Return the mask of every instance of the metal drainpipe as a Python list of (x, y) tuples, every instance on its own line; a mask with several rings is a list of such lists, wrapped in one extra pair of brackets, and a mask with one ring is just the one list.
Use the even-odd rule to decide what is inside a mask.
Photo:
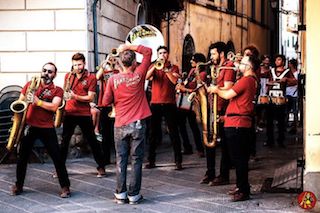
[[(93, 34), (94, 50), (94, 64), (96, 68), (99, 64), (98, 59), (98, 43), (97, 26), (97, 20), (96, 7), (99, 0), (94, 0), (93, 5), (92, 3), (92, 8), (93, 24)], [(95, 67), (94, 70), (96, 70)]]

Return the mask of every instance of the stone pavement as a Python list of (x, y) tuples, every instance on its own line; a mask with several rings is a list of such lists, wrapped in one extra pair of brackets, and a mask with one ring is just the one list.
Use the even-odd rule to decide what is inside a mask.
[[(196, 154), (183, 156), (183, 171), (174, 170), (172, 149), (166, 135), (163, 142), (157, 152), (157, 168), (149, 170), (143, 169), (142, 193), (145, 199), (140, 205), (123, 205), (115, 204), (113, 200), (113, 194), (115, 186), (115, 169), (114, 164), (107, 166), (107, 176), (103, 178), (96, 178), (96, 166), (91, 157), (83, 157), (76, 159), (68, 159), (67, 168), (70, 175), (72, 198), (63, 199), (58, 196), (60, 191), (58, 180), (52, 178), (53, 164), (47, 160), (45, 164), (35, 163), (29, 164), (23, 194), (18, 196), (11, 196), (9, 187), (15, 182), (15, 164), (0, 164), (0, 212), (99, 212), (184, 212), (284, 212), (306, 212), (297, 205), (297, 194), (285, 193), (261, 193), (260, 191), (263, 181), (268, 177), (273, 177), (274, 170), (302, 153), (301, 142), (297, 145), (294, 135), (289, 136), (287, 142), (288, 146), (284, 150), (277, 147), (271, 149), (262, 147), (263, 139), (266, 133), (258, 133), (258, 160), (250, 163), (250, 171), (249, 175), (252, 195), (251, 200), (237, 203), (230, 202), (230, 196), (225, 193), (234, 186), (235, 179), (234, 170), (231, 171), (231, 184), (226, 186), (211, 186), (198, 184), (206, 169), (205, 158), (199, 158)], [(217, 157), (219, 163), (220, 156)]]

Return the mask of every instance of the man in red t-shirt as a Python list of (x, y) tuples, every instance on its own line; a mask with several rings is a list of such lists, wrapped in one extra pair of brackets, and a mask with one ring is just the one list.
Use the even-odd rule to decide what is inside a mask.
[[(189, 109), (187, 109), (178, 106), (178, 116), (179, 120), (178, 125), (181, 137), (182, 137), (184, 150), (182, 154), (193, 154), (192, 146), (190, 143), (186, 126), (187, 118), (191, 129), (198, 154), (199, 157), (204, 157), (204, 149), (203, 144), (201, 140), (201, 135), (196, 118), (196, 114), (191, 105)], [(198, 81), (206, 83), (207, 81), (207, 77), (206, 66), (200, 66), (197, 68), (198, 63), (205, 63), (207, 58), (201, 53), (195, 53), (192, 57), (190, 62), (192, 68), (188, 74), (186, 79), (181, 83), (176, 85), (176, 90), (181, 92), (181, 96), (180, 97), (186, 99), (197, 87)], [(198, 71), (195, 69), (199, 69)]]
[(64, 162), (66, 162), (70, 140), (74, 132), (75, 128), (78, 124), (80, 128), (85, 139), (86, 139), (90, 146), (95, 160), (98, 165), (97, 170), (98, 172), (97, 177), (105, 176), (105, 164), (100, 147), (96, 139), (89, 103), (93, 101), (96, 91), (97, 80), (94, 74), (90, 74), (88, 70), (85, 69), (85, 56), (81, 53), (77, 53), (72, 56), (72, 71), (65, 75), (65, 81), (64, 85), (65, 91), (64, 97), (66, 100), (65, 113), (63, 123), (62, 143), (61, 150)]
[(22, 132), (26, 132), (26, 135), (22, 136), (19, 152), (16, 171), (17, 179), (16, 183), (12, 188), (12, 195), (18, 195), (23, 192), (23, 188), (26, 172), (28, 159), (32, 150), (34, 142), (39, 138), (43, 143), (54, 163), (59, 181), (62, 191), (60, 195), (63, 198), (70, 197), (70, 183), (64, 161), (63, 160), (59, 148), (58, 141), (54, 125), (54, 114), (60, 105), (63, 95), (63, 91), (61, 88), (54, 85), (53, 80), (57, 73), (57, 68), (53, 63), (49, 62), (43, 65), (40, 83), (38, 88), (31, 89), (29, 81), (22, 90), (19, 99), (19, 101), (27, 102), (26, 127)]
[(208, 93), (216, 93), (225, 100), (231, 100), (226, 110), (224, 126), (225, 130), (225, 135), (232, 163), (235, 167), (236, 171), (236, 188), (229, 191), (229, 194), (233, 195), (232, 201), (234, 202), (248, 200), (250, 192), (250, 187), (248, 179), (248, 165), (250, 150), (250, 141), (249, 143), (254, 107), (253, 101), (256, 93), (258, 82), (254, 71), (259, 67), (259, 61), (253, 56), (245, 56), (241, 61), (239, 68), (243, 75), (234, 85), (231, 89), (223, 90), (216, 86), (212, 86), (208, 88)]
[(175, 86), (179, 77), (179, 71), (178, 66), (171, 64), (168, 59), (169, 55), (168, 48), (164, 46), (160, 46), (157, 50), (158, 58), (164, 61), (164, 65), (162, 69), (157, 70), (154, 65), (149, 69), (146, 78), (148, 80), (152, 80), (152, 86), (151, 109), (152, 113), (150, 130), (149, 153), (148, 160), (149, 162), (146, 166), (147, 169), (155, 168), (156, 152), (156, 147), (160, 142), (159, 140), (162, 133), (161, 123), (162, 125), (162, 117), (165, 117), (166, 123), (168, 125), (170, 140), (171, 138), (174, 151), (174, 155), (176, 167), (174, 168), (177, 170), (182, 170), (182, 162), (181, 143), (178, 130), (177, 123), (175, 118), (177, 114)]
[[(142, 176), (142, 166), (144, 154), (144, 147), (146, 124), (145, 119), (151, 115), (144, 88), (145, 77), (151, 61), (152, 50), (149, 47), (121, 44), (116, 51), (120, 53), (120, 64), (121, 66), (120, 73), (113, 75), (109, 78), (102, 102), (102, 105), (107, 106), (113, 103), (115, 108), (115, 120), (114, 137), (116, 153), (116, 170), (117, 180), (115, 196), (115, 201), (120, 204), (128, 202), (135, 205), (144, 199), (140, 193)], [(127, 170), (129, 155), (131, 158), (131, 164), (132, 166), (130, 182), (127, 191)], [(143, 58), (140, 65), (135, 64), (135, 52), (142, 54)]]
[[(200, 182), (202, 184), (208, 184), (212, 186), (229, 184), (229, 179), (230, 159), (228, 153), (228, 148), (224, 138), (223, 119), (220, 119), (218, 125), (218, 135), (220, 139), (221, 147), (221, 154), (220, 175), (215, 178), (215, 169), (216, 147), (206, 147), (207, 170), (204, 177)], [(227, 51), (226, 44), (223, 42), (216, 42), (210, 46), (210, 58), (213, 64), (216, 68), (220, 70), (218, 76), (216, 80), (216, 84), (220, 89), (225, 90), (229, 89), (232, 87), (236, 77), (236, 73), (234, 69), (233, 63), (227, 59), (226, 55)], [(228, 104), (228, 101), (222, 98), (218, 97), (217, 106), (218, 115), (222, 118), (225, 113), (226, 108)]]
[(96, 77), (99, 82), (98, 108), (100, 109), (100, 119), (99, 123), (101, 128), (102, 142), (102, 149), (104, 154), (104, 158), (106, 165), (110, 163), (110, 153), (114, 143), (114, 123), (115, 119), (111, 116), (113, 108), (112, 105), (107, 106), (103, 106), (102, 101), (104, 95), (106, 91), (106, 86), (109, 78), (113, 75), (120, 72), (117, 69), (119, 65), (117, 63), (117, 59), (109, 54), (104, 62), (102, 62), (101, 67), (96, 74)]

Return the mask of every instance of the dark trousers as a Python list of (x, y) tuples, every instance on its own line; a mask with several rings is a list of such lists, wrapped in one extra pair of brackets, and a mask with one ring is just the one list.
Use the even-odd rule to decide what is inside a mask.
[(73, 134), (74, 134), (74, 129), (78, 124), (80, 128), (84, 137), (90, 145), (94, 159), (98, 165), (98, 168), (104, 168), (105, 166), (105, 162), (104, 162), (102, 153), (94, 132), (94, 128), (91, 116), (73, 116), (69, 115), (64, 117), (63, 127), (62, 142), (61, 149), (63, 161), (66, 162), (70, 140)]
[(150, 139), (149, 144), (149, 156), (148, 158), (149, 162), (153, 163), (155, 162), (156, 154), (156, 150), (157, 144), (161, 143), (160, 142), (158, 136), (161, 135), (162, 130), (161, 126), (162, 122), (162, 117), (164, 117), (169, 130), (169, 135), (173, 146), (175, 163), (182, 163), (181, 144), (176, 120), (177, 118), (177, 109), (175, 104), (151, 104), (151, 109), (152, 113), (151, 120)]
[(239, 189), (239, 191), (245, 194), (250, 194), (250, 187), (248, 179), (248, 164), (250, 149), (249, 139), (250, 133), (250, 128), (242, 128), (230, 127), (226, 127), (225, 129), (226, 139), (229, 149), (229, 153), (232, 163), (235, 167), (236, 171), (236, 184)]
[(269, 145), (273, 145), (274, 143), (274, 123), (273, 125), (274, 120), (277, 120), (278, 134), (278, 136), (277, 141), (279, 145), (282, 145), (284, 141), (285, 137), (285, 129), (286, 109), (286, 105), (281, 105), (269, 104), (267, 108), (267, 144)]
[(60, 187), (69, 187), (70, 183), (67, 172), (66, 167), (61, 155), (59, 148), (57, 136), (54, 128), (44, 128), (30, 127), (25, 137), (22, 138), (19, 150), (18, 160), (17, 161), (16, 174), (17, 178), (16, 185), (20, 187), (23, 187), (26, 174), (27, 167), (27, 163), (33, 147), (34, 142), (38, 139), (42, 141), (46, 149), (54, 164), (58, 176)]
[(197, 151), (200, 152), (204, 152), (204, 149), (202, 144), (200, 131), (198, 125), (195, 112), (191, 110), (178, 109), (178, 114), (179, 120), (178, 125), (179, 129), (183, 142), (183, 146), (185, 151), (192, 151), (192, 146), (189, 139), (186, 125), (187, 119), (191, 129), (196, 147)]
[[(221, 152), (220, 171), (220, 176), (224, 179), (229, 180), (229, 171), (231, 167), (231, 161), (229, 156), (229, 152), (228, 145), (225, 139), (225, 133), (223, 125), (223, 123), (219, 123), (218, 126), (221, 145)], [(206, 147), (206, 152), (207, 170), (206, 175), (212, 180), (215, 176), (216, 155), (216, 148), (214, 147), (212, 148)]]
[(102, 148), (104, 155), (104, 160), (106, 165), (109, 164), (110, 164), (111, 152), (114, 146), (114, 118), (111, 118), (107, 115), (111, 112), (112, 108), (113, 107), (103, 107), (101, 110), (100, 119), (100, 123), (102, 138)]

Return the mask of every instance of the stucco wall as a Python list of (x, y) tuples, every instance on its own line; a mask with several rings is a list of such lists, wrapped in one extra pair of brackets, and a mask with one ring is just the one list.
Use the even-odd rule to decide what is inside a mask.
[[(191, 35), (195, 44), (195, 49), (197, 52), (201, 52), (207, 55), (209, 45), (220, 40), (225, 42), (232, 41), (234, 44), (236, 51), (239, 51), (247, 45), (252, 44), (256, 45), (259, 49), (261, 53), (268, 53), (270, 46), (269, 39), (270, 37), (268, 29), (256, 23), (252, 23), (246, 18), (236, 17), (236, 16), (214, 10), (211, 10), (200, 5), (185, 3), (185, 11), (180, 12), (175, 21), (171, 22), (170, 27), (170, 59), (181, 67), (183, 50), (183, 45), (184, 39), (187, 34)], [(162, 26), (162, 30), (165, 40), (167, 40), (167, 22), (163, 22)], [(260, 14), (257, 18), (261, 19)], [(260, 10), (260, 4), (257, 10)], [(248, 11), (247, 8), (242, 11)]]

